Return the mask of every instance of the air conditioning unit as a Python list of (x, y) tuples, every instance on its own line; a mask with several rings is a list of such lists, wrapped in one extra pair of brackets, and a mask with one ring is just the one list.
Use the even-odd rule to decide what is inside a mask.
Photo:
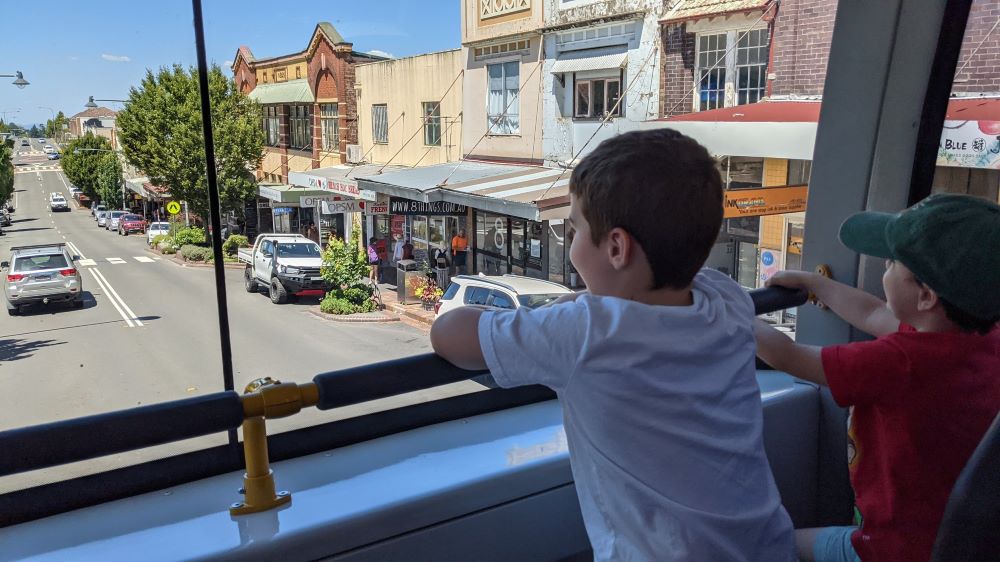
[(361, 163), (363, 156), (361, 146), (356, 144), (347, 144), (347, 163), (357, 164)]

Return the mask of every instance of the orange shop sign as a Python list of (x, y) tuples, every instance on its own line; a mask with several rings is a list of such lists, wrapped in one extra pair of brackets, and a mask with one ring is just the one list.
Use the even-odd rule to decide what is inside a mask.
[(798, 212), (806, 210), (807, 194), (807, 186), (783, 187), (724, 191), (724, 218), (735, 218), (747, 216), (758, 216)]

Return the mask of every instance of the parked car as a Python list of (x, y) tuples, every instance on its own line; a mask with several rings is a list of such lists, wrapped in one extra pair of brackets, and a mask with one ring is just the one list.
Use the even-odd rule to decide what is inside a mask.
[(62, 194), (56, 193), (50, 193), (50, 207), (51, 211), (55, 212), (60, 211), (69, 211), (70, 209), (66, 200)]
[(146, 233), (147, 237), (147, 245), (152, 246), (152, 241), (156, 236), (169, 234), (169, 222), (152, 222), (149, 226)]
[(96, 213), (97, 219), (97, 223), (98, 227), (107, 228), (107, 223), (109, 212), (110, 211), (102, 210)]
[(103, 204), (99, 204), (91, 207), (91, 215), (94, 216), (95, 220), (99, 219), (98, 218), (97, 213), (102, 211), (106, 211), (107, 209), (105, 205)]
[(126, 236), (133, 232), (143, 233), (146, 229), (146, 221), (142, 216), (135, 214), (125, 214), (119, 219), (118, 234)]
[(516, 309), (522, 307), (537, 308), (551, 302), (564, 295), (573, 292), (568, 288), (555, 282), (508, 274), (500, 276), (477, 276), (461, 275), (452, 278), (451, 283), (434, 308), (439, 315), (456, 308), (467, 305), (480, 305), (498, 309)]
[(120, 210), (115, 210), (107, 212), (107, 218), (105, 227), (108, 231), (112, 230), (118, 231), (119, 222), (121, 217), (127, 214), (129, 214), (128, 211)]
[(79, 196), (82, 194), (82, 190), (78, 187), (74, 186), (70, 186), (69, 190), (72, 197), (73, 197), (78, 200), (79, 200)]
[(4, 292), (8, 314), (15, 315), (22, 311), (25, 306), (36, 303), (48, 304), (54, 302), (68, 302), (78, 309), (83, 306), (82, 278), (79, 272), (74, 266), (74, 256), (70, 255), (65, 244), (38, 245), (11, 247), (11, 260), (0, 263), (0, 269), (7, 270), (4, 286)]
[(246, 292), (254, 293), (264, 286), (273, 304), (284, 304), (291, 295), (310, 293), (321, 295), (331, 289), (332, 285), (321, 276), (322, 260), (322, 250), (319, 244), (300, 234), (260, 234), (252, 248), (241, 248), (237, 250), (238, 259), (246, 264), (244, 278)]

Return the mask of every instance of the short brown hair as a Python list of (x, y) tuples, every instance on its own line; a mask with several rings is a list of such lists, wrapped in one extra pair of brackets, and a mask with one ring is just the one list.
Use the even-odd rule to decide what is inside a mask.
[(689, 285), (706, 260), (719, 234), (723, 213), (723, 200), (721, 179), (715, 161), (705, 148), (692, 139), (670, 129), (629, 132), (604, 141), (575, 168), (571, 176), (570, 190), (581, 206), (582, 214), (588, 221), (594, 245), (598, 245), (613, 228), (621, 227), (643, 247), (653, 273), (653, 288), (683, 288)]

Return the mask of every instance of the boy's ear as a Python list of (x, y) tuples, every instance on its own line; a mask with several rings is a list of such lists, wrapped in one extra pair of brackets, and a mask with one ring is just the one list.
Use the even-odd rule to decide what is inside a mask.
[(608, 259), (613, 268), (619, 271), (625, 269), (629, 264), (633, 258), (635, 251), (635, 240), (622, 227), (615, 227), (606, 235)]
[(924, 284), (919, 284), (920, 289), (918, 295), (917, 310), (921, 312), (926, 312), (931, 310), (940, 303), (940, 299), (934, 290)]

